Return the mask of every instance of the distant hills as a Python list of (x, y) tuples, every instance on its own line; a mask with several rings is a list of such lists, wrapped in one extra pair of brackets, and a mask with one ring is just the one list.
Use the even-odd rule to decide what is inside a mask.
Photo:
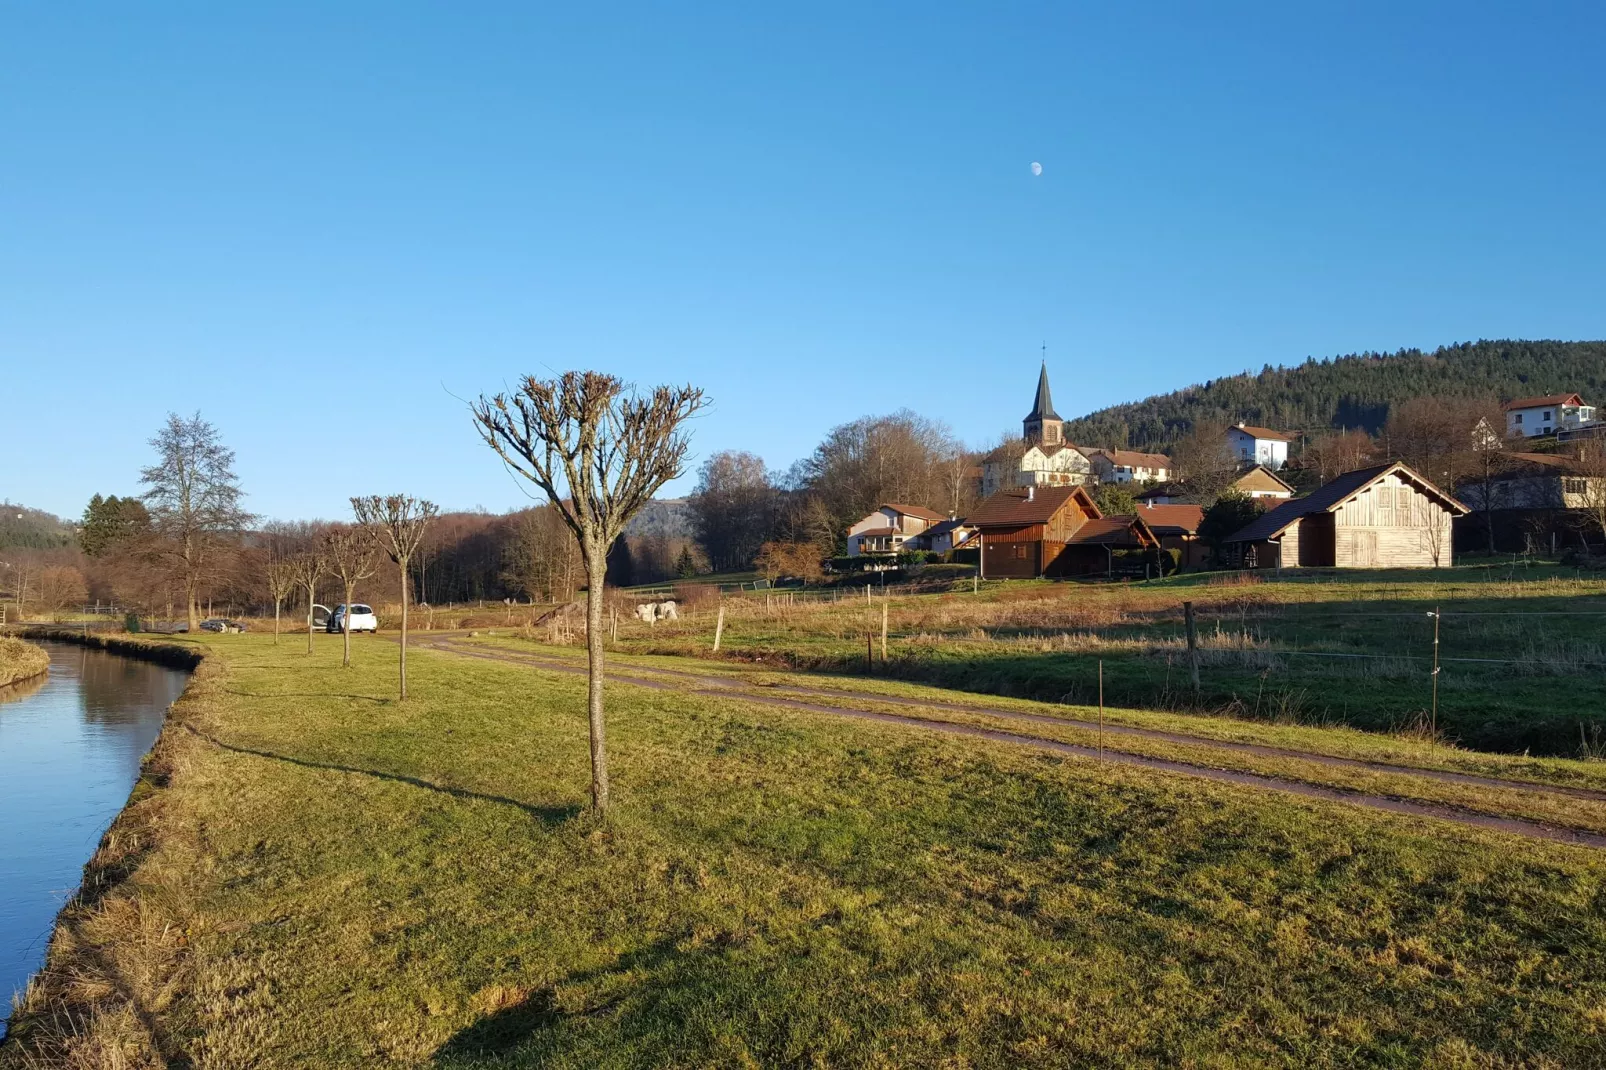
[(1170, 445), (1199, 423), (1245, 422), (1282, 430), (1315, 432), (1348, 427), (1376, 432), (1386, 422), (1391, 406), (1417, 396), (1459, 396), (1495, 394), (1503, 399), (1575, 390), (1597, 404), (1606, 398), (1606, 341), (1505, 341), (1456, 344), (1428, 352), (1408, 348), (1391, 354), (1367, 353), (1306, 361), (1294, 367), (1266, 367), (1258, 374), (1247, 373), (1213, 380), (1173, 392), (1102, 409), (1065, 424), (1067, 440), (1083, 445), (1161, 448)]
[(75, 537), (75, 525), (47, 512), (8, 502), (0, 502), (0, 550), (16, 547), (30, 549), (55, 549), (71, 545)]

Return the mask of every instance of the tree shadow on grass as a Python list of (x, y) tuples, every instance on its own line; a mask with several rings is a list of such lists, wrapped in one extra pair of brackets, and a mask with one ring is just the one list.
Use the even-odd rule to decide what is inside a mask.
[(508, 797), (441, 785), (409, 775), (322, 762), (226, 743), (186, 724), (188, 730), (205, 741), (223, 750), (291, 764), (304, 768), (349, 773), (404, 784), (464, 800), (477, 800), (513, 807), (521, 810), (545, 826), (555, 826), (571, 820), (583, 812), (583, 807), (577, 803), (550, 805), (529, 804)]
[(395, 701), (387, 697), (322, 691), (318, 692), (282, 692), (258, 693), (229, 688), (224, 688), (226, 694), (255, 699), (270, 699), (296, 697), (317, 698), (340, 698), (364, 701), (379, 704), (389, 704)]
[[(589, 1046), (588, 1039), (575, 1031), (577, 1026), (619, 1015), (608, 1024), (624, 1040), (662, 1040), (687, 1020), (685, 1001), (708, 997), (709, 987), (726, 976), (720, 962), (731, 943), (718, 940), (690, 950), (680, 947), (683, 935), (667, 935), (600, 967), (568, 973), (557, 985), (538, 988), (516, 1003), (493, 1011), (456, 1033), (437, 1049), (430, 1065), (439, 1068), (484, 1065), (487, 1060), (510, 1065), (535, 1065)], [(611, 975), (639, 975), (640, 980), (598, 1004), (568, 1011), (558, 1003), (557, 986), (581, 986)], [(647, 996), (644, 1003), (624, 1012), (620, 1006), (639, 993)]]

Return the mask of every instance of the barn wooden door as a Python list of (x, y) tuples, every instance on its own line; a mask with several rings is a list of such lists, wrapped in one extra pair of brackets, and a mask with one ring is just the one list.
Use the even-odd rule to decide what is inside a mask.
[(1374, 531), (1355, 531), (1353, 535), (1353, 554), (1355, 567), (1370, 568), (1378, 566), (1378, 533)]

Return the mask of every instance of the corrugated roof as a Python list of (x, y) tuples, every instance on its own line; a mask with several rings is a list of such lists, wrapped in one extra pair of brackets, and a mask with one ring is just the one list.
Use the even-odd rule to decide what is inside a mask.
[(1257, 439), (1288, 442), (1292, 440), (1290, 436), (1274, 430), (1253, 425), (1240, 424), (1232, 429), (1244, 432)]
[(1073, 497), (1079, 495), (1092, 516), (1100, 515), (1090, 496), (1080, 486), (1044, 486), (1034, 488), (1033, 497), (1028, 501), (1025, 490), (1008, 490), (987, 498), (966, 518), (973, 527), (1008, 527), (1046, 522)]
[(1202, 520), (1203, 508), (1197, 505), (1180, 504), (1156, 505), (1144, 505), (1139, 514), (1150, 527), (1158, 534), (1195, 534)]
[(932, 521), (939, 521), (949, 519), (946, 515), (923, 507), (896, 503), (885, 503), (878, 508), (893, 510), (901, 514), (913, 516)]
[(1285, 501), (1227, 539), (1228, 542), (1259, 541), (1275, 537), (1301, 517), (1320, 512), (1330, 512), (1371, 483), (1391, 472), (1397, 471), (1445, 504), (1453, 513), (1464, 514), (1468, 512), (1465, 506), (1402, 463), (1392, 462), (1356, 470), (1336, 477), (1311, 494), (1304, 497)]
[(1504, 403), (1502, 407), (1504, 411), (1547, 406), (1557, 406), (1565, 404), (1583, 404), (1580, 395), (1573, 393), (1563, 393), (1534, 397), (1520, 398)]

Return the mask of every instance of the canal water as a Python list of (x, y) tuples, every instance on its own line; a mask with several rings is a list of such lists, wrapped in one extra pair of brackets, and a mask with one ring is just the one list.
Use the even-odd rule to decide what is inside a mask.
[(70, 644), (42, 643), (51, 656), (49, 677), (0, 688), (0, 1036), (13, 993), (20, 991), (42, 963), (56, 914), (77, 889), (83, 868), (127, 798), (138, 775), (141, 759), (155, 741), (168, 708), (187, 684), (189, 673)]

